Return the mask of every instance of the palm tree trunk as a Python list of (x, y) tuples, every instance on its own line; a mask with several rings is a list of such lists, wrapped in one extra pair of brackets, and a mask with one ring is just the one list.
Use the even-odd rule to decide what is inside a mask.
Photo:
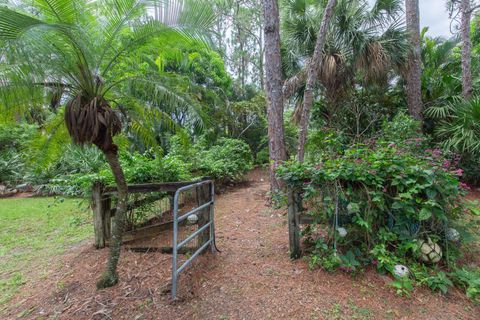
[(421, 50), (420, 35), (419, 12), (419, 4), (418, 0), (405, 0), (406, 10), (406, 18), (407, 30), (409, 34), (409, 40), (412, 48), (408, 58), (407, 83), (407, 99), (409, 114), (414, 118), (418, 120), (423, 120), (423, 106), (421, 94)]
[(304, 92), (303, 107), (300, 120), (300, 128), (299, 133), (297, 155), (300, 162), (304, 162), (305, 146), (307, 138), (308, 125), (310, 116), (310, 111), (313, 104), (313, 91), (318, 72), (321, 66), (323, 50), (324, 45), (327, 34), (329, 23), (333, 15), (333, 10), (336, 4), (337, 0), (329, 0), (325, 9), (318, 34), (314, 51), (313, 56), (307, 67), (307, 78), (305, 90)]
[(470, 0), (462, 0), (461, 5), (461, 35), (462, 45), (461, 56), (462, 78), (462, 94), (465, 99), (470, 99), (472, 95), (473, 89), (472, 82), (471, 59), (471, 47), (470, 28), (470, 24), (472, 12), (470, 4)]
[(276, 178), (275, 171), (278, 166), (286, 159), (286, 153), (284, 137), (283, 109), (282, 80), (281, 51), (280, 50), (280, 31), (279, 12), (277, 0), (264, 0), (264, 30), (265, 52), (265, 76), (266, 78), (265, 85), (268, 104), (268, 127), (270, 166), (270, 183), (271, 191), (274, 192), (283, 189), (284, 185), (280, 180)]
[(126, 223), (126, 217), (128, 194), (128, 189), (124, 174), (119, 161), (118, 152), (118, 147), (115, 145), (111, 145), (104, 153), (113, 174), (117, 187), (118, 202), (112, 226), (112, 231), (109, 249), (109, 258), (106, 270), (100, 279), (97, 283), (97, 288), (105, 288), (115, 285), (118, 281), (117, 267), (120, 255), (121, 249), (122, 238)]

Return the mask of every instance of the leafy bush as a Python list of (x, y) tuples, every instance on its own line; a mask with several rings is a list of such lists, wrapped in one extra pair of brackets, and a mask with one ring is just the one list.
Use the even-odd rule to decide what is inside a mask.
[(409, 116), (401, 112), (395, 115), (391, 121), (385, 119), (382, 125), (381, 130), (381, 134), (379, 138), (380, 142), (393, 143), (398, 145), (402, 145), (403, 147), (416, 146), (415, 142), (422, 142), (424, 138), (420, 131), (421, 123)]
[[(331, 155), (323, 158), (322, 162), (302, 164), (292, 160), (279, 168), (277, 174), (286, 181), (289, 187), (297, 190), (303, 194), (308, 212), (320, 226), (331, 226), (315, 233), (316, 227), (310, 227), (306, 230), (307, 238), (313, 245), (312, 252), (313, 265), (320, 265), (327, 269), (340, 268), (351, 273), (368, 264), (374, 264), (380, 271), (393, 273), (395, 264), (416, 264), (420, 253), (420, 240), (427, 239), (443, 247), (443, 254), (448, 262), (454, 259), (455, 252), (446, 237), (446, 231), (465, 211), (459, 197), (463, 194), (462, 185), (458, 180), (461, 170), (455, 170), (449, 160), (444, 158), (439, 150), (425, 150), (423, 154), (413, 153), (408, 147), (404, 148), (394, 145), (381, 142), (371, 145), (356, 145), (346, 149), (342, 155)], [(424, 280), (426, 284), (436, 290), (445, 291), (450, 284), (438, 274)]]
[(32, 125), (28, 125), (8, 124), (0, 124), (0, 153), (8, 149), (14, 149), (19, 151), (21, 147), (25, 145), (32, 137), (36, 131), (36, 127)]
[(252, 168), (253, 158), (249, 146), (241, 140), (235, 139), (223, 139), (219, 144), (212, 147), (210, 149), (201, 151), (197, 157), (197, 170), (203, 175), (209, 176), (215, 179), (227, 181), (233, 181), (237, 180), (245, 173)]
[(8, 186), (13, 186), (20, 182), (23, 176), (24, 164), (23, 160), (20, 155), (13, 151), (4, 152), (0, 153), (0, 184), (4, 183)]
[(480, 269), (474, 270), (469, 270), (462, 268), (463, 269), (458, 269), (451, 273), (450, 275), (455, 283), (465, 290), (468, 297), (475, 301), (480, 302)]
[[(175, 156), (157, 157), (135, 153), (126, 153), (121, 155), (120, 160), (125, 176), (127, 183), (142, 183), (157, 182), (184, 181), (193, 179), (188, 169), (188, 165)], [(52, 178), (45, 187), (47, 192), (70, 195), (88, 195), (94, 182), (101, 182), (107, 185), (114, 185), (114, 178), (109, 167), (104, 162), (101, 167), (97, 169), (92, 168), (91, 172), (71, 172), (70, 174), (60, 175)]]
[(425, 113), (429, 117), (434, 121), (435, 126), (433, 134), (436, 142), (445, 150), (456, 153), (460, 155), (460, 167), (465, 170), (466, 174), (465, 179), (471, 183), (478, 185), (480, 182), (480, 169), (479, 171), (480, 159), (480, 97), (474, 97), (469, 100), (456, 99), (451, 103), (447, 103), (440, 106), (434, 106), (427, 109)]
[(5, 184), (12, 187), (21, 182), (25, 173), (26, 168), (24, 159), (21, 155), (21, 150), (31, 139), (35, 131), (35, 126), (28, 125), (8, 124), (0, 124), (0, 184)]

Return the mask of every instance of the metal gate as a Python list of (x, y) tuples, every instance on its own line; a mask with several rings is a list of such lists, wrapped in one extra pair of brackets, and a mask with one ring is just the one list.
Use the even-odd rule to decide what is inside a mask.
[[(176, 300), (177, 288), (177, 282), (179, 274), (201, 253), (206, 249), (210, 247), (212, 253), (215, 252), (214, 219), (214, 184), (212, 180), (206, 180), (183, 187), (179, 188), (174, 195), (173, 226), (173, 245), (172, 268), (172, 298)], [(208, 186), (209, 188), (209, 200), (202, 204), (198, 204), (198, 206), (190, 211), (178, 217), (179, 203), (179, 197), (181, 193), (197, 187), (197, 191)], [(207, 209), (209, 209), (208, 217), (206, 223), (202, 225), (199, 225), (198, 229), (178, 244), (178, 224), (190, 216)], [(178, 250), (187, 245), (190, 241), (199, 236), (207, 229), (209, 229), (209, 235), (208, 240), (198, 244), (196, 251), (182, 264), (178, 267)]]

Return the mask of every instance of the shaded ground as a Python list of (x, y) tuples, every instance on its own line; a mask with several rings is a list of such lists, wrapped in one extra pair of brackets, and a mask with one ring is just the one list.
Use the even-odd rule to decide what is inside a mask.
[(30, 319), (44, 318), (73, 319), (480, 319), (480, 307), (472, 304), (461, 292), (454, 289), (445, 297), (423, 289), (416, 289), (411, 298), (399, 298), (387, 284), (392, 280), (371, 270), (354, 278), (342, 273), (329, 274), (320, 270), (310, 271), (304, 260), (291, 261), (288, 257), (288, 238), (284, 215), (266, 206), (265, 195), (268, 189), (267, 178), (257, 171), (249, 176), (250, 183), (231, 190), (218, 197), (216, 208), (217, 243), (221, 253), (205, 255), (181, 277), (179, 301), (175, 302), (170, 301), (168, 289), (171, 256), (158, 253), (143, 254), (123, 251), (120, 264), (120, 283), (113, 288), (100, 291), (95, 290), (95, 280), (101, 272), (107, 258), (107, 250), (94, 250), (90, 244), (85, 244), (63, 256), (60, 262), (53, 264), (50, 272), (33, 286), (23, 288), (23, 293), (10, 303), (10, 309), (2, 318), (13, 319), (20, 317)]

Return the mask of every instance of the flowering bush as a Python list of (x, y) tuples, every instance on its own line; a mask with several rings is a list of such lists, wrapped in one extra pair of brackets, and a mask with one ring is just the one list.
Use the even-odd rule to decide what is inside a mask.
[(382, 271), (394, 273), (394, 266), (400, 263), (418, 266), (426, 263), (419, 261), (421, 241), (430, 241), (440, 246), (443, 252), (443, 257), (440, 263), (446, 264), (455, 260), (456, 246), (451, 246), (452, 239), (448, 239), (446, 232), (452, 225), (460, 231), (457, 221), (465, 209), (460, 198), (463, 192), (468, 186), (459, 182), (458, 178), (463, 174), (462, 170), (455, 168), (455, 160), (446, 159), (439, 149), (426, 150), (422, 153), (413, 152), (407, 147), (400, 147), (393, 143), (378, 143), (370, 145), (355, 145), (345, 150), (343, 154), (326, 157), (318, 163), (299, 163), (292, 160), (279, 168), (277, 174), (286, 181), (287, 185), (303, 195), (308, 214), (312, 215), (316, 223), (305, 230), (306, 240), (311, 252), (311, 266), (320, 265), (328, 270), (339, 268), (345, 271), (353, 272), (368, 264), (372, 264)]

